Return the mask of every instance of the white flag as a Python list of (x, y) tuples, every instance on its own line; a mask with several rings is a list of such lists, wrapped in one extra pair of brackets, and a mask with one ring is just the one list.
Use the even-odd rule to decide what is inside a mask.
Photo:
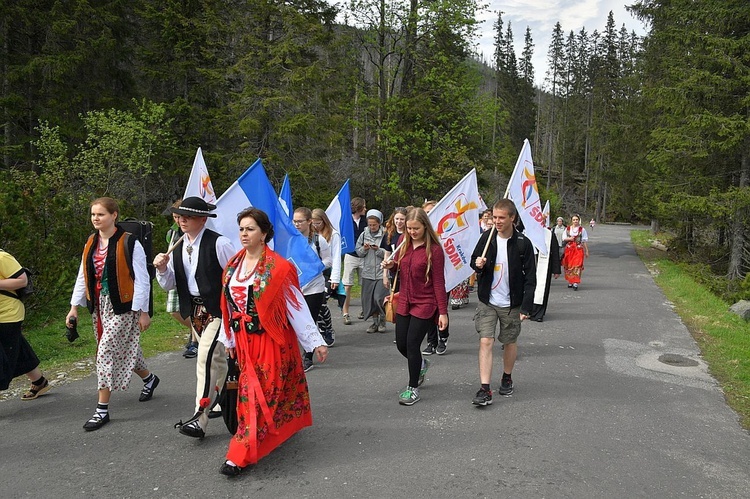
[(550, 214), (551, 208), (550, 210), (550, 205), (549, 200), (547, 200), (542, 211), (543, 214), (545, 218), (545, 222), (546, 228), (550, 228), (551, 227)]
[(529, 141), (526, 139), (510, 179), (506, 193), (506, 197), (510, 198), (514, 203), (525, 229), (524, 233), (531, 241), (540, 253), (547, 255), (545, 240), (545, 219), (542, 209), (535, 176)]
[(201, 148), (199, 147), (196, 154), (190, 176), (183, 198), (192, 197), (199, 197), (208, 203), (212, 204), (216, 204), (217, 198), (203, 157)]
[(466, 279), (474, 272), (470, 265), (470, 258), (479, 238), (480, 232), (479, 219), (480, 199), (477, 183), (476, 170), (472, 169), (456, 186), (438, 202), (428, 215), (430, 220), (440, 239), (445, 256), (445, 283), (446, 291), (450, 290)]
[[(189, 179), (183, 198), (192, 197), (199, 197), (203, 199), (208, 203), (218, 205), (216, 195), (203, 157), (201, 148), (198, 148)], [(216, 218), (209, 217), (206, 224), (206, 227), (216, 232), (229, 238), (236, 250), (241, 248), (239, 242), (237, 225), (235, 217), (237, 212), (225, 213), (218, 206), (214, 213), (218, 214)]]

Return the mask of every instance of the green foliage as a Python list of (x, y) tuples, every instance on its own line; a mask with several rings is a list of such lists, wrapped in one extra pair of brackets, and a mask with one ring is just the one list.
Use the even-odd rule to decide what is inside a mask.
[[(87, 310), (79, 308), (79, 320), (78, 329), (80, 337), (72, 343), (68, 342), (65, 336), (65, 317), (69, 310), (68, 295), (64, 301), (47, 304), (42, 308), (27, 310), (27, 316), (24, 322), (24, 334), (32, 345), (41, 362), (41, 368), (47, 372), (60, 368), (69, 371), (72, 363), (94, 358), (96, 353), (96, 340), (94, 335), (91, 317)], [(155, 311), (150, 328), (142, 334), (140, 342), (145, 356), (149, 357), (166, 351), (173, 351), (185, 344), (187, 337), (187, 329), (180, 325), (165, 311), (166, 293), (156, 284), (154, 298), (154, 307)]]
[[(657, 256), (643, 249), (648, 245), (648, 234), (645, 230), (631, 232), (639, 254), (655, 276), (655, 280), (667, 297), (675, 306), (676, 311), (688, 328), (700, 347), (702, 355), (709, 365), (711, 373), (721, 384), (729, 404), (740, 416), (742, 425), (746, 428), (750, 428), (750, 324), (728, 311), (729, 303), (713, 294), (700, 281), (695, 279), (696, 273), (695, 267), (689, 267), (673, 262), (660, 251)], [(714, 278), (708, 275), (709, 281)]]

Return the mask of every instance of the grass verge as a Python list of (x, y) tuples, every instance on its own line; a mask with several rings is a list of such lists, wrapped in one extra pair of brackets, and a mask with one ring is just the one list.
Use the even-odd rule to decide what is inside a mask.
[[(27, 312), (23, 327), (24, 335), (30, 343), (40, 360), (40, 367), (45, 375), (55, 383), (59, 383), (79, 379), (94, 372), (94, 362), (96, 350), (96, 342), (93, 330), (91, 316), (85, 308), (79, 308), (79, 319), (78, 330), (80, 337), (72, 343), (68, 342), (65, 336), (65, 318), (70, 308), (65, 299), (51, 302), (38, 303)], [(154, 313), (150, 328), (141, 335), (141, 346), (146, 358), (162, 353), (183, 349), (188, 337), (188, 330), (174, 320), (166, 311), (166, 293), (154, 282)], [(0, 392), (0, 401), (17, 395), (28, 387), (28, 381), (24, 375), (13, 379), (9, 390)], [(360, 286), (353, 287), (352, 297), (360, 297)], [(336, 309), (335, 300), (330, 300), (329, 305), (332, 310)]]
[(631, 238), (639, 256), (653, 274), (655, 280), (666, 296), (674, 305), (676, 311), (698, 344), (713, 376), (719, 381), (728, 403), (739, 415), (741, 425), (750, 431), (750, 324), (728, 310), (730, 305), (711, 293), (703, 286), (697, 283), (680, 263), (672, 261), (666, 253), (651, 247), (653, 238), (648, 231), (631, 231)]

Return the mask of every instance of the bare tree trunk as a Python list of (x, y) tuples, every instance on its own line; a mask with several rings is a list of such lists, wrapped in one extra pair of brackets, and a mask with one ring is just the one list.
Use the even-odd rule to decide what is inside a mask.
[[(0, 95), (4, 101), (9, 91), (8, 70), (9, 47), (7, 19), (3, 18), (0, 28), (0, 33), (2, 33), (3, 45), (3, 49), (0, 71), (3, 75), (2, 80), (2, 88)], [(4, 106), (3, 111), (4, 147), (3, 164), (6, 169), (10, 169), (10, 157), (9, 153), (11, 142), (11, 131), (9, 106)]]
[(403, 75), (401, 87), (401, 93), (405, 96), (410, 95), (414, 85), (414, 55), (416, 51), (417, 28), (418, 12), (418, 0), (410, 0), (410, 5), (409, 16), (406, 27), (405, 44), (405, 50), (403, 68)]
[[(745, 223), (747, 216), (747, 210), (742, 206), (738, 206), (735, 210), (732, 223), (731, 244), (730, 257), (727, 277), (731, 280), (745, 279), (746, 269), (743, 265), (743, 255), (747, 239), (747, 233)], [(744, 149), (742, 153), (741, 166), (739, 185), (740, 189), (747, 188), (750, 183), (750, 135), (746, 135), (744, 142)]]

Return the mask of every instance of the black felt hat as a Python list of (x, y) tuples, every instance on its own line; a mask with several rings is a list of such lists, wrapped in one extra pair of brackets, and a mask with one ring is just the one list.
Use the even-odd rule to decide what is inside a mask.
[(200, 197), (189, 197), (184, 199), (179, 207), (170, 209), (170, 212), (178, 215), (189, 216), (195, 216), (202, 217), (202, 216), (215, 218), (217, 215), (210, 212), (216, 208), (216, 206), (208, 203)]

